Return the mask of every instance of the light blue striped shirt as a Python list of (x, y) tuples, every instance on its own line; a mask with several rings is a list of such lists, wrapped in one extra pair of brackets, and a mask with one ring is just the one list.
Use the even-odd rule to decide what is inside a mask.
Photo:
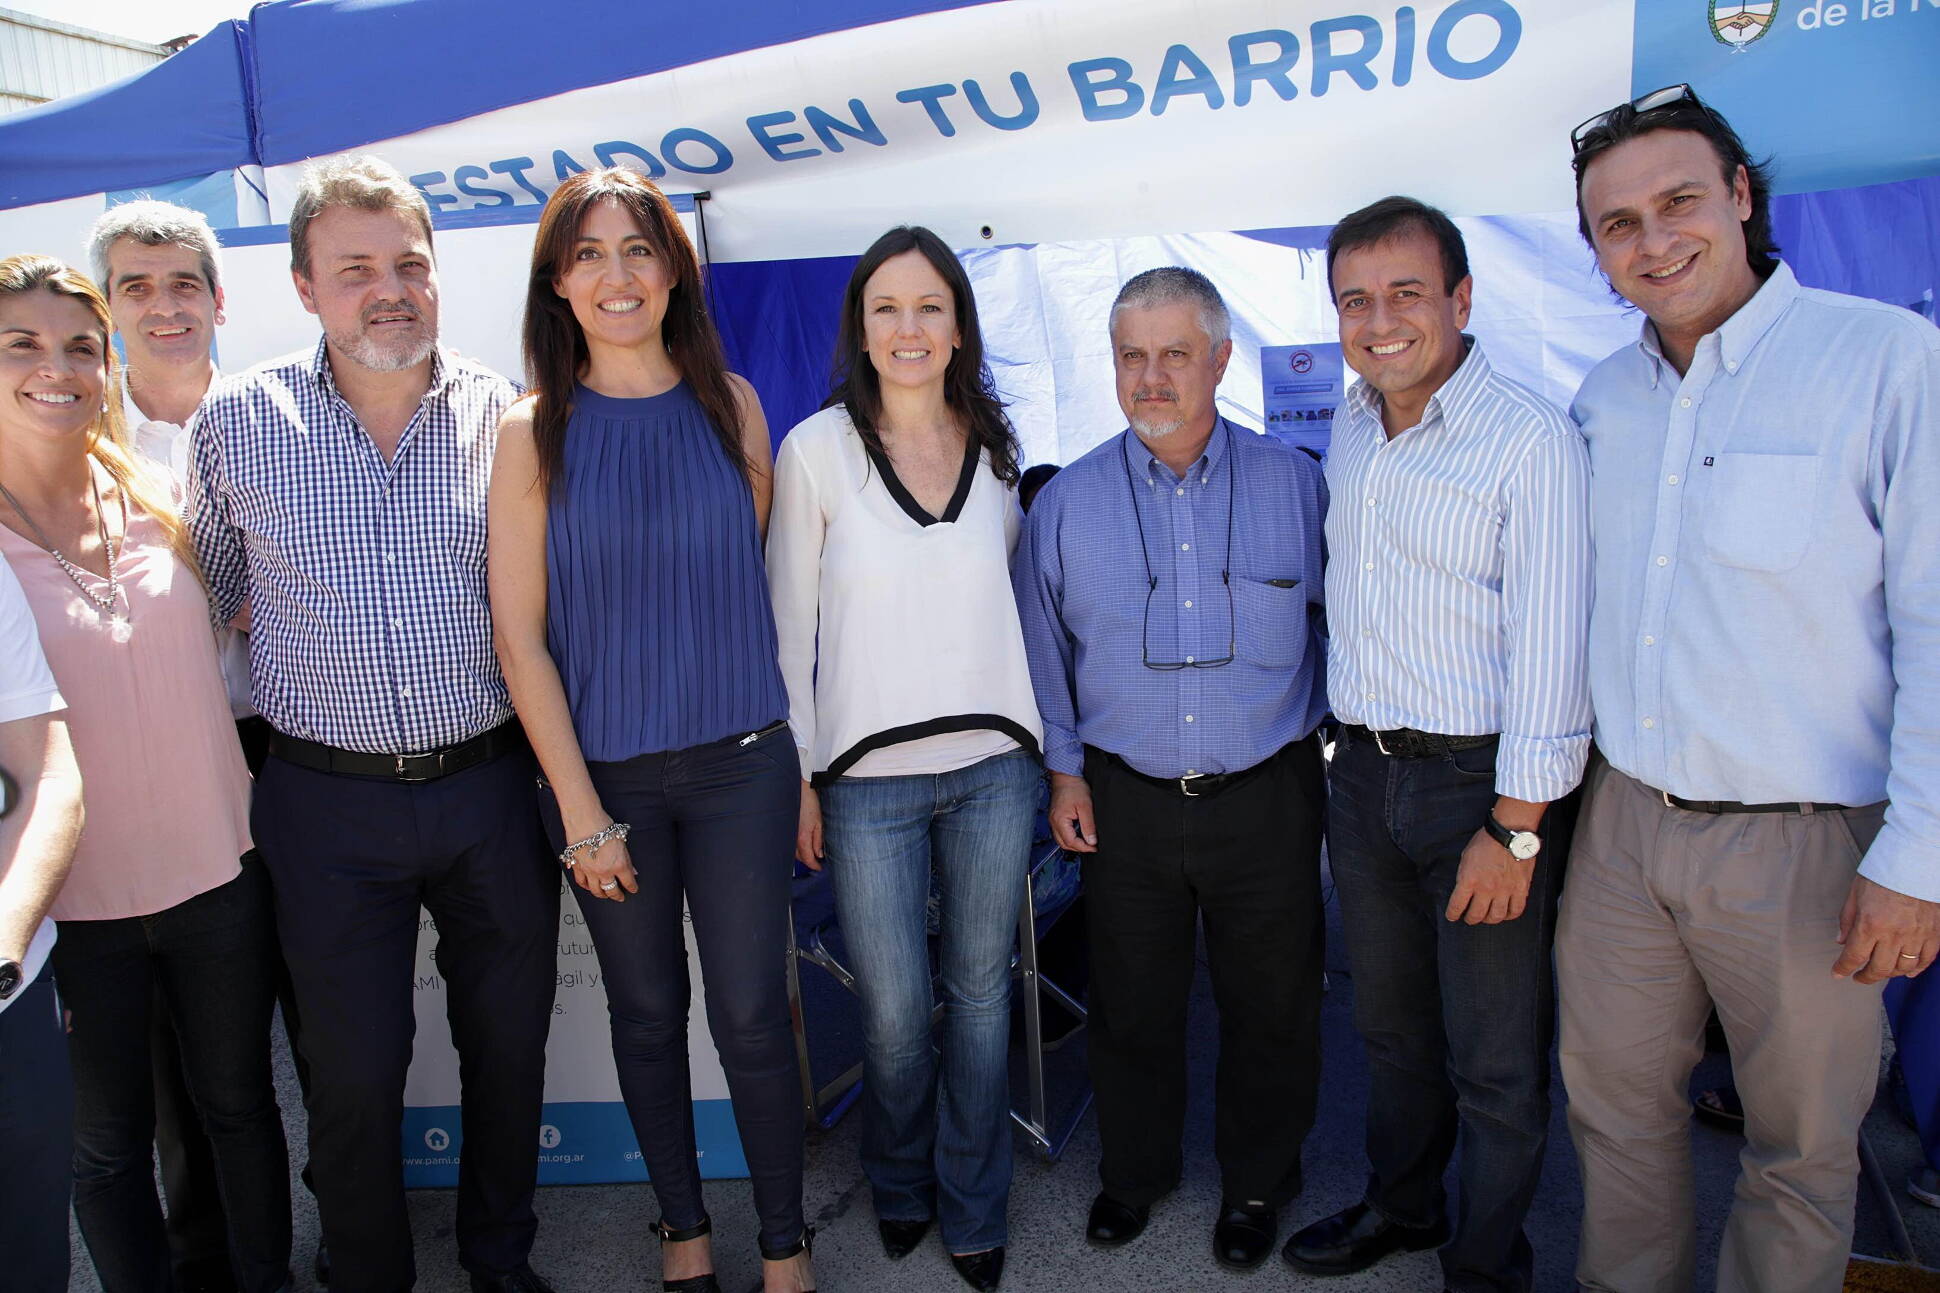
[(1859, 869), (1880, 885), (1926, 900), (1940, 900), (1940, 332), (1907, 310), (1801, 286), (1782, 264), (1744, 307), (1700, 343), (1683, 378), (1663, 359), (1652, 327), (1589, 373), (1572, 409), (1590, 448), (1597, 590), (1590, 655), (1597, 742), (1616, 768), (1652, 787), (1691, 799), (1862, 805), (1892, 799), (1884, 825)]
[(1329, 699), (1340, 720), (1382, 730), (1403, 727), (1449, 735), (1499, 734), (1497, 793), (1532, 802), (1554, 801), (1579, 784), (1587, 757), (1591, 719), (1586, 663), (1591, 561), (1587, 512), (1588, 467), (1583, 442), (1561, 410), (1495, 371), (1473, 339), (1461, 367), (1429, 401), (1420, 423), (1389, 440), (1382, 426), (1382, 396), (1362, 382), (1349, 391), (1325, 467), (1333, 507), (1326, 521)]

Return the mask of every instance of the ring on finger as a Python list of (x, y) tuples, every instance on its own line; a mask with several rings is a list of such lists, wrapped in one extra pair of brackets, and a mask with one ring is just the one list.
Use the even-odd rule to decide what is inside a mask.
[(1920, 959), (1919, 954), (1898, 953), (1899, 959), (1912, 960), (1916, 961)]
[(618, 884), (616, 880), (609, 879), (601, 882), (600, 887), (602, 891), (612, 891), (618, 888)]

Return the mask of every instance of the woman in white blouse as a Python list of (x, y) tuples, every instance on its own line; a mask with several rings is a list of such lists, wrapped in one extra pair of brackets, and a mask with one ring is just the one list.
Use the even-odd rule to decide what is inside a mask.
[[(1025, 883), (1039, 784), (1040, 729), (1007, 569), (1019, 527), (1017, 441), (991, 385), (969, 280), (952, 252), (928, 229), (901, 227), (884, 234), (860, 259), (844, 295), (832, 395), (822, 410), (792, 429), (779, 450), (767, 553), (783, 670), (804, 779), (797, 856), (813, 868), (826, 857), (863, 1004), (865, 1040), (863, 1164), (871, 1183), (884, 1249), (893, 1260), (913, 1250), (935, 1220), (957, 1270), (974, 1289), (996, 1289), (1002, 1272), (1011, 1163), (1006, 1056), (1012, 946)], [(941, 1063), (932, 1054), (927, 908), (933, 878), (941, 900), (939, 963), (945, 1018)]]

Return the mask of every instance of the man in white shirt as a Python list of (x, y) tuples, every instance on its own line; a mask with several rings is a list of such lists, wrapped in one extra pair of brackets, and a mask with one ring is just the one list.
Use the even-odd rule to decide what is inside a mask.
[[(185, 483), (190, 439), (185, 430), (219, 373), (213, 355), (216, 328), (225, 321), (217, 237), (201, 211), (144, 198), (116, 205), (99, 217), (89, 233), (91, 268), (108, 301), (125, 357), (121, 395), (126, 423), (139, 454)], [(186, 1090), (173, 1029), (162, 1023), (154, 1037), (158, 1146), (168, 1206), (167, 1222), (176, 1280), (185, 1293), (225, 1293), (232, 1286), (224, 1221), (212, 1152)], [(227, 627), (219, 631), (219, 655), (230, 704), (251, 773), (259, 768), (266, 751), (267, 728), (253, 707), (246, 634)], [(297, 1026), (285, 972), (278, 983), (293, 1052)]]
[(12, 569), (0, 559), (0, 771), (6, 778), (0, 824), (0, 1254), (5, 1254), (5, 1286), (26, 1293), (57, 1293), (66, 1289), (69, 1272), (68, 1203), (71, 1191), (72, 1097), (66, 1044), (47, 959), (55, 940), (55, 924), (45, 916), (66, 877), (82, 824), (81, 784), (62, 712), (65, 708), (43, 654), (31, 612)]

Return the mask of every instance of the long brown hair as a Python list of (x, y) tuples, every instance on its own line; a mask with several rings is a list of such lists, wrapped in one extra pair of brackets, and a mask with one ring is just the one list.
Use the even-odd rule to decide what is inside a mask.
[(40, 290), (77, 299), (90, 310), (101, 330), (105, 372), (104, 405), (86, 433), (84, 452), (104, 469), (134, 508), (156, 519), (177, 559), (200, 579), (200, 569), (180, 515), (168, 488), (136, 456), (121, 399), (120, 364), (111, 342), (114, 329), (109, 307), (99, 288), (86, 275), (48, 254), (23, 254), (0, 260), (0, 297), (10, 297)]
[(1006, 484), (1016, 484), (1020, 478), (1018, 441), (995, 387), (985, 356), (975, 298), (969, 278), (953, 251), (935, 233), (921, 226), (898, 226), (881, 235), (859, 259), (845, 290), (833, 362), (832, 391), (822, 406), (843, 405), (862, 442), (878, 455), (884, 452), (878, 427), (882, 404), (877, 373), (866, 352), (863, 293), (870, 278), (889, 259), (910, 251), (921, 253), (942, 279), (952, 295), (960, 341), (945, 370), (944, 391), (946, 405), (961, 418), (971, 439), (987, 454), (993, 473)]
[(596, 201), (613, 199), (630, 214), (656, 253), (672, 267), (674, 279), (661, 333), (666, 350), (707, 415), (727, 456), (746, 476), (754, 469), (741, 442), (742, 424), (720, 337), (707, 311), (700, 266), (692, 244), (666, 196), (645, 177), (624, 168), (612, 167), (577, 173), (560, 184), (546, 203), (535, 235), (522, 328), (522, 340), (527, 382), (535, 397), (533, 425), (541, 488), (546, 490), (562, 476), (566, 430), (574, 387), (590, 360), (585, 337), (568, 301), (557, 294), (553, 283), (570, 268), (573, 249), (587, 212)]

